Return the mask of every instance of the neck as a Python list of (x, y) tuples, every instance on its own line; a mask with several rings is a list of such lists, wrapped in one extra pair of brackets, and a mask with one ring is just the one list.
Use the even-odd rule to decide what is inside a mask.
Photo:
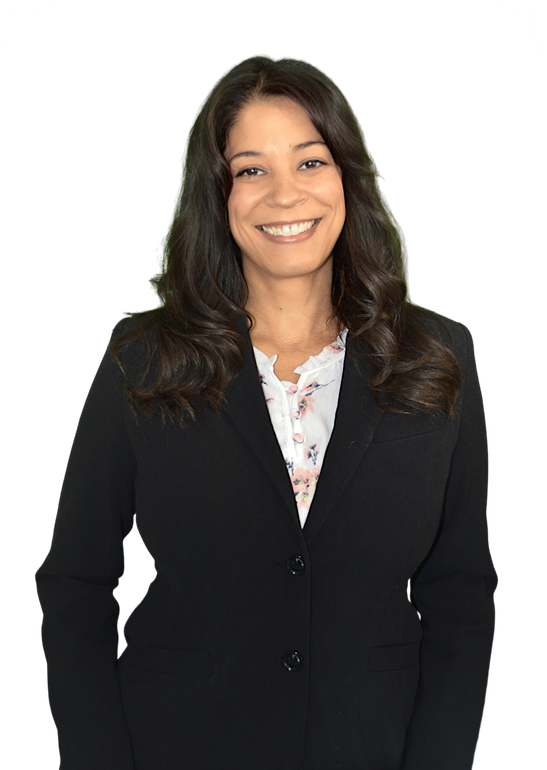
[[(257, 317), (247, 306), (246, 311), (254, 321), (251, 336), (253, 342), (260, 340), (267, 340), (281, 348), (288, 349), (292, 348), (299, 349), (317, 345), (317, 343), (328, 344), (336, 339), (342, 330), (340, 323), (336, 317), (328, 323), (324, 315), (319, 319), (305, 324), (300, 317), (300, 323), (289, 314), (277, 318), (275, 322), (271, 319)], [(251, 325), (247, 319), (247, 326)]]

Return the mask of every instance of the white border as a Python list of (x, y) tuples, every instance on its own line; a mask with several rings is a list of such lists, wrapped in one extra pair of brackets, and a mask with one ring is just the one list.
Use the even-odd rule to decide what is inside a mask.
[(12, 130), (12, 56), (24, 54), (17, 40), (18, 16), (40, 16), (47, 21), (53, 20), (57, 11), (216, 11), (221, 10), (244, 11), (292, 11), (313, 9), (314, 13), (325, 11), (490, 11), (497, 22), (508, 16), (530, 16), (530, 41), (525, 50), (535, 58), (535, 166), (536, 170), (535, 201), (535, 394), (536, 424), (535, 445), (536, 525), (535, 550), (536, 578), (535, 599), (536, 769), (545, 767), (545, 707), (546, 665), (544, 639), (546, 575), (542, 557), (545, 534), (543, 515), (545, 505), (542, 481), (546, 470), (544, 438), (545, 434), (545, 317), (541, 300), (545, 282), (545, 179), (546, 173), (545, 120), (546, 93), (545, 42), (547, 35), (547, 2), (527, 2), (523, 0), (494, 3), (467, 2), (457, 3), (276, 3), (254, 6), (249, 3), (151, 3), (139, 2), (101, 3), (43, 2), (31, 0), (0, 1), (1, 126), (2, 140), (0, 202), (2, 221), (0, 286), (3, 305), (0, 315), (1, 407), (2, 440), (1, 445), (2, 465), (0, 548), (0, 603), (0, 667), (2, 749), (0, 757), (0, 770), (11, 768), (11, 544), (11, 254), (11, 203), (12, 181), (11, 170)]
[[(184, 3), (178, 2), (158, 3), (132, 2), (110, 3), (79, 3), (65, 2), (51, 3), (38, 0), (5, 0), (0, 3), (1, 8), (0, 23), (0, 44), (3, 37), (2, 64), (7, 63), (4, 51), (8, 50), (13, 56), (22, 49), (17, 41), (18, 16), (40, 16), (48, 21), (54, 18), (56, 11), (248, 11), (293, 11), (313, 9), (314, 13), (325, 11), (490, 11), (497, 22), (508, 16), (528, 16), (530, 20), (530, 41), (527, 47), (528, 54), (536, 55), (539, 42), (544, 42), (547, 32), (547, 25), (545, 11), (546, 2), (521, 0), (493, 3), (468, 2), (456, 3), (445, 2), (405, 3), (264, 3), (257, 7), (249, 3)], [(11, 68), (7, 65), (6, 71), (9, 77), (9, 86), (11, 87)], [(540, 81), (536, 67), (536, 88)], [(8, 88), (8, 99), (12, 90)]]

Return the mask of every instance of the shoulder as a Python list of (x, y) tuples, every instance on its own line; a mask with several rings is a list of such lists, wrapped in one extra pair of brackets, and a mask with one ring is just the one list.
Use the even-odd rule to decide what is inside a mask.
[(117, 322), (113, 328), (108, 348), (111, 357), (131, 381), (137, 374), (141, 375), (148, 369), (157, 347), (158, 309), (136, 313), (129, 314)]
[(140, 335), (149, 335), (151, 331), (157, 328), (158, 318), (158, 308), (155, 309), (136, 313), (130, 313), (116, 323), (112, 331), (111, 342), (116, 341), (124, 335), (129, 333), (136, 338)]
[(149, 316), (125, 315), (116, 322), (112, 328), (112, 338), (118, 336), (122, 333), (135, 328), (143, 323), (143, 319), (145, 319)]
[(472, 336), (468, 328), (462, 323), (433, 311), (416, 305), (410, 305), (411, 311), (411, 316), (425, 331), (438, 339), (453, 352), (461, 366), (465, 369), (470, 354), (473, 350)]

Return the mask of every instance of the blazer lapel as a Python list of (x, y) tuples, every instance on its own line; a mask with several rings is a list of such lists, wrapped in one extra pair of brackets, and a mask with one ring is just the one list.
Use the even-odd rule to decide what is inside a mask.
[(335, 506), (361, 461), (370, 443), (383, 412), (376, 404), (369, 386), (370, 378), (369, 367), (365, 364), (356, 362), (351, 354), (351, 341), (346, 352), (340, 393), (333, 432), (327, 448), (313, 500), (303, 530), (300, 523), (292, 486), (282, 453), (273, 428), (261, 385), (245, 316), (238, 316), (235, 327), (246, 337), (243, 366), (227, 389), (227, 415), (250, 446), (284, 501), (293, 521), (309, 544)]

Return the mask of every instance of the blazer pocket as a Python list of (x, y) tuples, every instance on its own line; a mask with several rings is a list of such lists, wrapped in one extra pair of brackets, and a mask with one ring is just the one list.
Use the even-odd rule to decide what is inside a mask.
[(367, 666), (368, 670), (375, 671), (379, 671), (398, 670), (412, 667), (419, 664), (420, 641), (412, 644), (400, 645), (377, 646), (369, 648), (369, 652)]
[(149, 671), (196, 675), (205, 675), (213, 673), (211, 654), (208, 649), (190, 648), (180, 648), (176, 649), (164, 648), (155, 648), (128, 646), (120, 658), (127, 667)]

